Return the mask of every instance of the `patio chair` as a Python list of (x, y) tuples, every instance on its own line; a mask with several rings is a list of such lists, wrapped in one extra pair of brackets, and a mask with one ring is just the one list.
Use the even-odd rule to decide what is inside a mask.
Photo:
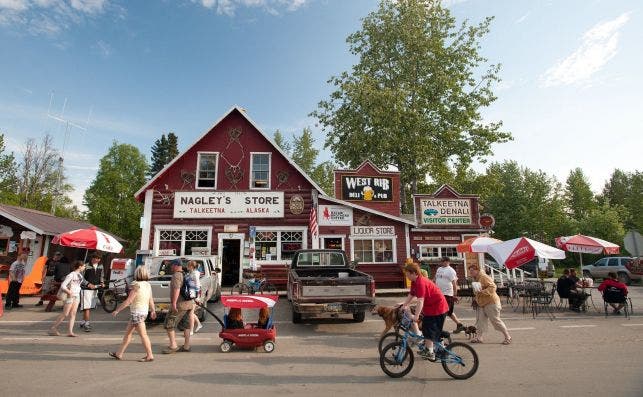
[(630, 314), (632, 307), (632, 303), (630, 298), (620, 289), (612, 286), (613, 287), (609, 287), (603, 291), (603, 297), (605, 317), (609, 316), (608, 315), (608, 307), (611, 307), (609, 303), (620, 303), (624, 304), (623, 309), (626, 319), (629, 319)]
[(556, 292), (556, 286), (557, 285), (553, 284), (549, 291), (545, 287), (541, 290), (536, 290), (532, 293), (530, 302), (532, 311), (532, 318), (535, 318), (538, 313), (542, 311), (546, 311), (551, 321), (555, 320), (555, 317), (551, 310), (551, 305), (554, 299)]

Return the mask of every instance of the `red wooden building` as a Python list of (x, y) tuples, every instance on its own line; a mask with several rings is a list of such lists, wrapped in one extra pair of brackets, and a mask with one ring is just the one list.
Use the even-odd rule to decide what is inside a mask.
[[(285, 287), (287, 267), (295, 250), (303, 248), (340, 248), (346, 250), (350, 258), (358, 262), (358, 268), (374, 275), (378, 287), (403, 287), (404, 281), (400, 266), (411, 253), (411, 230), (418, 230), (416, 219), (400, 216), (399, 187), (399, 172), (382, 171), (367, 161), (354, 170), (335, 170), (335, 197), (327, 196), (316, 183), (291, 160), (247, 115), (241, 108), (233, 107), (185, 151), (175, 158), (136, 193), (136, 198), (144, 203), (141, 250), (150, 250), (155, 254), (189, 255), (195, 252), (217, 254), (221, 261), (223, 285), (231, 285), (241, 280), (243, 270), (255, 263), (277, 287)], [(309, 227), (309, 216), (315, 199), (317, 204), (318, 235), (313, 240)]]

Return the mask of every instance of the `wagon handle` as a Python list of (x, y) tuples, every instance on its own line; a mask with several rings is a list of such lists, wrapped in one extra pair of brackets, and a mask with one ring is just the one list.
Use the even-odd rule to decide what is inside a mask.
[(207, 312), (210, 314), (218, 321), (222, 328), (223, 330), (224, 326), (223, 321), (214, 313), (207, 308), (204, 304), (195, 301), (196, 304), (201, 307)]

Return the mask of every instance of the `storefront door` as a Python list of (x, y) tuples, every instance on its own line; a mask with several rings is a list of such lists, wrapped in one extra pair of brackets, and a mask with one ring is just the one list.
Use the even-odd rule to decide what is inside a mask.
[(241, 281), (241, 268), (243, 249), (242, 249), (245, 236), (243, 233), (218, 233), (218, 253), (221, 259), (222, 271), (221, 277), (223, 286), (231, 286)]

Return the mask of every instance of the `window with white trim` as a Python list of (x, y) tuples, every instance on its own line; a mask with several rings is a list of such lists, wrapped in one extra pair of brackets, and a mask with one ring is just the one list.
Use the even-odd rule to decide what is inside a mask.
[(438, 260), (445, 256), (451, 259), (458, 259), (462, 256), (456, 251), (456, 245), (446, 245), (442, 246), (432, 245), (419, 245), (420, 255), (420, 260)]
[(305, 233), (303, 229), (293, 230), (263, 230), (257, 227), (257, 232), (255, 240), (255, 248), (256, 250), (255, 257), (258, 262), (279, 261), (290, 261), (296, 251), (305, 247)]
[(270, 189), (270, 167), (271, 153), (251, 153), (251, 162), (250, 166), (251, 170), (250, 188), (257, 189)]
[(183, 227), (161, 226), (156, 229), (155, 237), (156, 245), (156, 250), (174, 250), (176, 255), (192, 255), (192, 248), (200, 248), (205, 247), (210, 248), (211, 236), (211, 227)]
[(360, 263), (392, 263), (396, 261), (395, 249), (396, 243), (394, 238), (380, 238), (378, 239), (353, 239), (352, 244), (352, 258)]
[(196, 188), (216, 188), (216, 182), (218, 158), (218, 153), (214, 152), (198, 152), (197, 169), (197, 175)]

